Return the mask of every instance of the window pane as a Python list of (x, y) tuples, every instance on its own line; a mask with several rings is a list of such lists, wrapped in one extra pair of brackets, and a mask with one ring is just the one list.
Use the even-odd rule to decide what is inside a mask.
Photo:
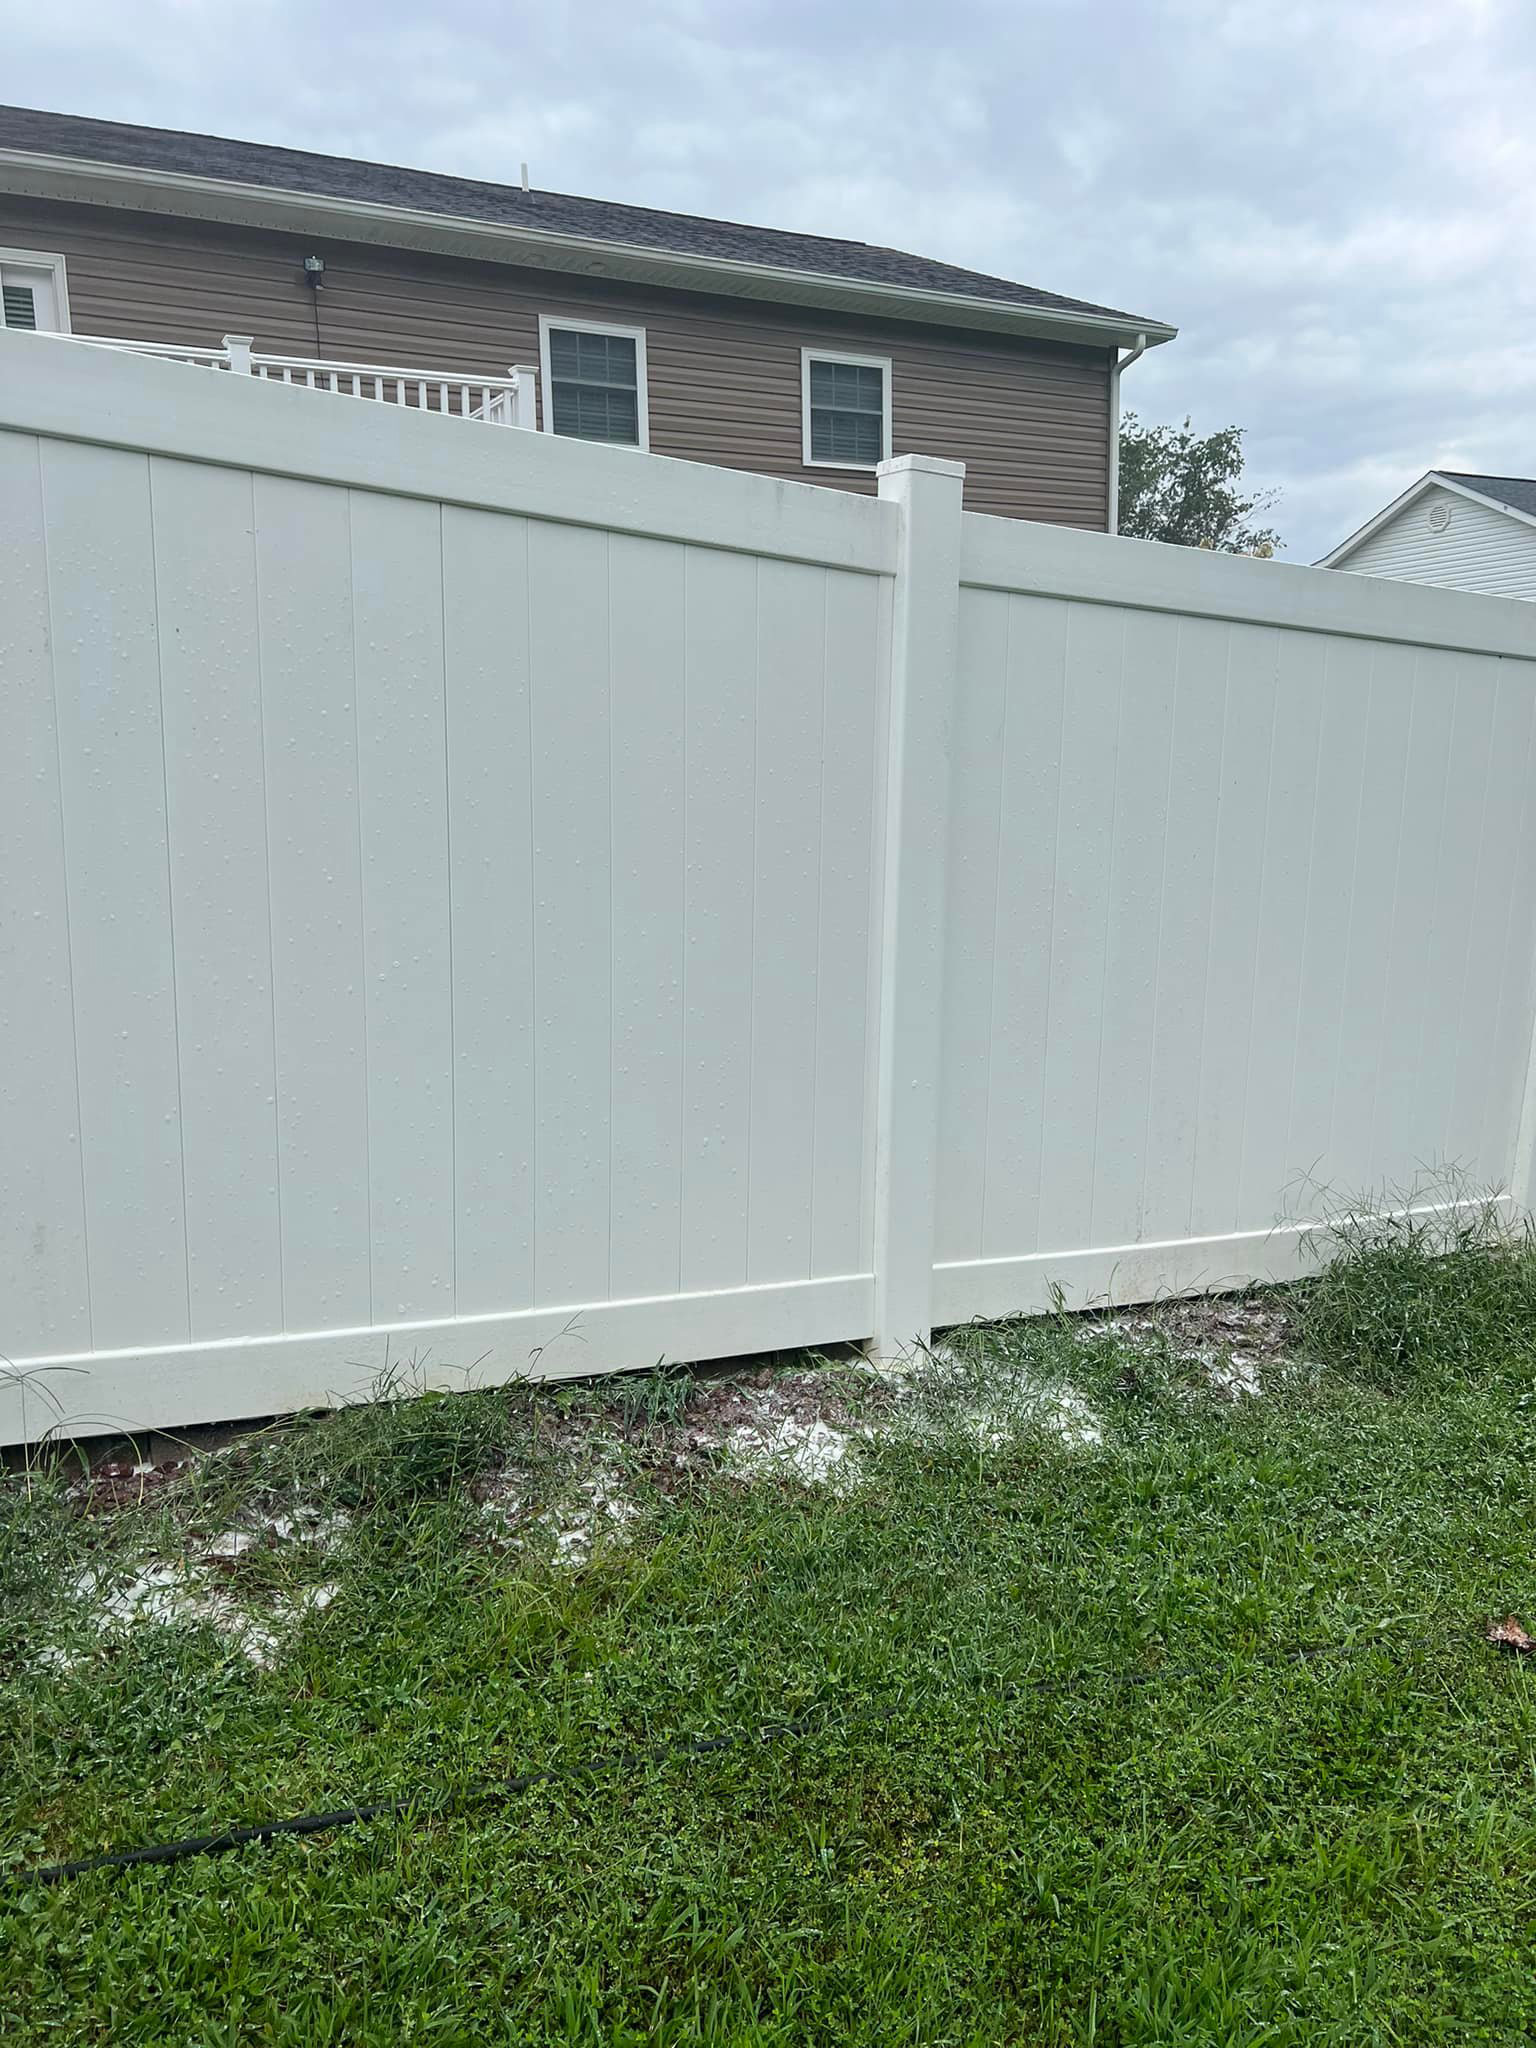
[(633, 337), (588, 333), (580, 329), (549, 329), (550, 389), (546, 399), (552, 409), (553, 430), (558, 434), (633, 446), (639, 445), (638, 390), (638, 348)]
[(880, 414), (854, 411), (845, 412), (813, 407), (811, 414), (811, 452), (814, 460), (875, 464), (883, 459), (883, 423)]
[(881, 413), (883, 409), (883, 371), (876, 367), (813, 359), (809, 368), (812, 405)]
[(554, 381), (552, 385), (554, 430), (556, 434), (633, 445), (638, 443), (638, 411), (636, 393), (569, 381)]
[(555, 329), (550, 332), (551, 375), (556, 379), (567, 378), (590, 383), (609, 384), (633, 390), (637, 387), (636, 343), (632, 338)]
[(883, 368), (827, 358), (810, 357), (808, 366), (811, 430), (811, 459), (817, 461), (874, 465), (887, 454), (884, 442), (885, 373)]

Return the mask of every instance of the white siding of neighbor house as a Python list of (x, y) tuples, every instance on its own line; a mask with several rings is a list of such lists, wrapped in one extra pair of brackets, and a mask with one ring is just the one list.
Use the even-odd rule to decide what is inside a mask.
[[(1413, 502), (1337, 566), (1353, 573), (1414, 581), (1502, 596), (1536, 599), (1536, 526), (1454, 491), (1435, 487)], [(1435, 505), (1451, 506), (1450, 525), (1438, 533), (1429, 522)]]

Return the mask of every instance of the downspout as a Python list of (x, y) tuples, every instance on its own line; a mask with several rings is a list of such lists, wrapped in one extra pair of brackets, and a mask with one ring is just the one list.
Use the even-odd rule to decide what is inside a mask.
[(1116, 354), (1110, 368), (1107, 532), (1115, 534), (1118, 530), (1120, 407), (1120, 380), (1122, 372), (1135, 364), (1149, 347), (1147, 335), (1141, 332), (1133, 349), (1122, 359)]

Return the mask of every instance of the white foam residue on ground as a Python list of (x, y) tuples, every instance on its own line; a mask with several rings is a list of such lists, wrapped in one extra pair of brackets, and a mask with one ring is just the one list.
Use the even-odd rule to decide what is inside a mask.
[(1053, 1432), (1065, 1443), (1076, 1448), (1088, 1448), (1102, 1444), (1103, 1434), (1098, 1416), (1084, 1396), (1069, 1384), (1030, 1390), (1026, 1398), (1026, 1413), (1031, 1421)]
[(612, 1472), (601, 1471), (581, 1482), (573, 1498), (558, 1503), (537, 1518), (538, 1526), (553, 1536), (556, 1561), (573, 1567), (585, 1564), (604, 1541), (622, 1540), (625, 1531), (641, 1512), (637, 1504), (624, 1492), (620, 1478)]
[(1096, 1412), (1078, 1391), (1065, 1383), (1045, 1385), (1023, 1383), (988, 1390), (984, 1399), (968, 1401), (958, 1412), (968, 1435), (973, 1434), (981, 1451), (998, 1450), (1015, 1441), (1021, 1430), (1036, 1429), (1052, 1435), (1070, 1448), (1091, 1448), (1102, 1444), (1102, 1429)]
[(327, 1551), (335, 1549), (351, 1527), (351, 1518), (344, 1510), (322, 1515), (316, 1508), (301, 1506), (286, 1514), (264, 1517), (261, 1523), (262, 1529), (282, 1541), (295, 1541), (313, 1545)]
[(828, 1484), (847, 1456), (848, 1437), (820, 1419), (807, 1422), (791, 1417), (781, 1417), (774, 1421), (740, 1423), (727, 1432), (723, 1445), (727, 1459), (734, 1472), (750, 1474), (786, 1473), (809, 1485)]
[(344, 1510), (322, 1515), (316, 1508), (300, 1506), (289, 1513), (265, 1514), (223, 1531), (201, 1548), (200, 1555), (205, 1562), (234, 1562), (265, 1541), (306, 1544), (328, 1554), (338, 1547), (351, 1527), (351, 1518)]
[[(225, 1588), (188, 1562), (151, 1563), (130, 1579), (114, 1579), (90, 1569), (78, 1574), (72, 1588), (90, 1626), (101, 1636), (121, 1636), (140, 1626), (213, 1628), (258, 1667), (272, 1664), (285, 1636), (308, 1613), (323, 1611), (337, 1596), (335, 1585), (312, 1586), (280, 1598), (256, 1613), (245, 1607)], [(60, 1646), (43, 1652), (43, 1661), (54, 1668), (67, 1668), (74, 1659)]]
[(1067, 1447), (1078, 1449), (1098, 1448), (1104, 1440), (1100, 1415), (1080, 1391), (1065, 1380), (1036, 1378), (1023, 1374), (989, 1373), (981, 1385), (968, 1385), (965, 1355), (942, 1344), (935, 1347), (934, 1360), (939, 1372), (922, 1388), (927, 1409), (941, 1430), (954, 1418), (975, 1436), (980, 1450), (998, 1450), (1016, 1439), (1021, 1430), (1036, 1429), (1054, 1436)]
[(1257, 1361), (1237, 1351), (1232, 1351), (1226, 1360), (1212, 1360), (1208, 1368), (1211, 1384), (1214, 1390), (1232, 1399), (1261, 1396), (1262, 1386)]

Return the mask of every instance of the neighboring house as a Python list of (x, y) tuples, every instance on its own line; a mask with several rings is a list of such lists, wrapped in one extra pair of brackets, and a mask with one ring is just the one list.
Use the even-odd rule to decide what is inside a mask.
[(1320, 561), (1319, 566), (1493, 594), (1536, 600), (1536, 479), (1432, 470)]
[(257, 349), (308, 358), (492, 375), (520, 362), (539, 365), (538, 422), (542, 429), (849, 489), (873, 490), (875, 464), (892, 453), (915, 451), (964, 461), (966, 504), (978, 510), (1090, 528), (1112, 527), (1121, 353), (1169, 340), (1176, 330), (1160, 323), (886, 248), (208, 137), (0, 107), (0, 266), (5, 324), (150, 343), (217, 346), (226, 332), (254, 336)]

